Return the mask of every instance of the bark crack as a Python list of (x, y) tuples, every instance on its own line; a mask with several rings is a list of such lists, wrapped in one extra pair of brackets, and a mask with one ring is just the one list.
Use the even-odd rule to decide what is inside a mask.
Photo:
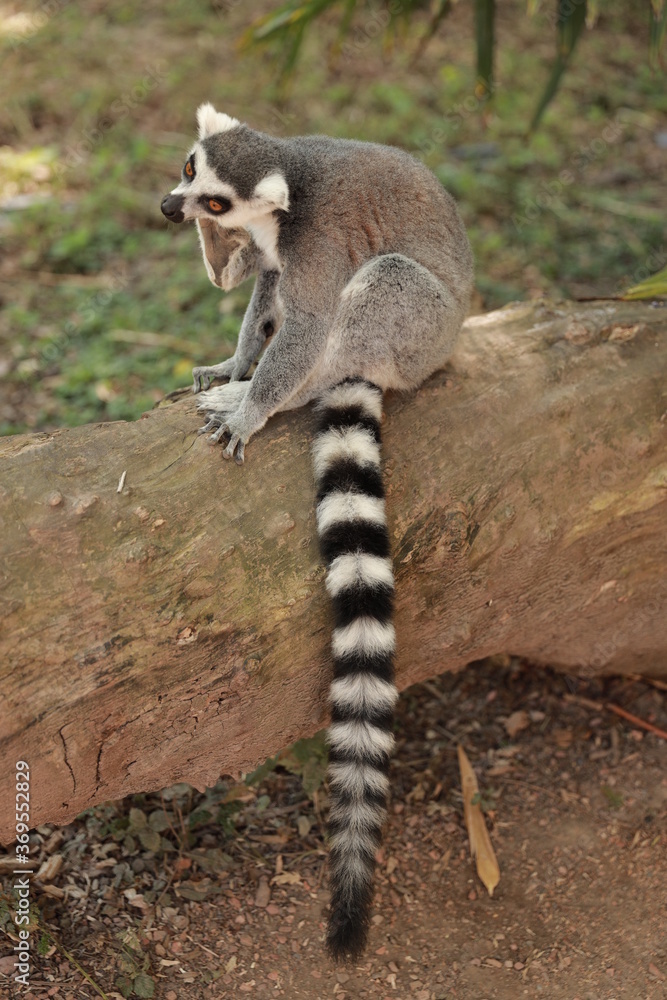
[(77, 781), (73, 770), (68, 758), (66, 741), (63, 732), (65, 726), (63, 726), (58, 730), (63, 746), (64, 761), (70, 773), (73, 785), (73, 793), (76, 794)]

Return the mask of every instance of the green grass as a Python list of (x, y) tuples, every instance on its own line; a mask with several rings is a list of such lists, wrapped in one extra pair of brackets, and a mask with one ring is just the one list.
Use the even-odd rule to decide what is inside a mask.
[[(422, 157), (459, 200), (477, 258), (478, 311), (530, 296), (614, 295), (635, 282), (647, 260), (665, 257), (664, 186), (655, 135), (667, 131), (667, 98), (663, 79), (645, 67), (647, 30), (638, 5), (613, 1), (602, 10), (598, 27), (581, 38), (567, 77), (536, 135), (527, 140), (524, 131), (546, 77), (553, 36), (547, 25), (522, 17), (519, 0), (499, 18), (497, 89), (491, 102), (476, 101), (472, 13), (459, 4), (415, 67), (410, 64), (416, 40), (386, 56), (379, 41), (368, 39), (330, 68), (323, 54), (337, 27), (325, 21), (309, 36), (287, 93), (277, 90), (278, 70), (263, 49), (238, 52), (234, 45), (263, 5), (214, 7), (204, 2), (134, 5), (117, 1), (107, 5), (64, 5), (19, 45), (2, 35), (4, 103), (0, 115), (0, 230), (6, 250), (0, 277), (1, 428), (4, 433), (98, 420), (135, 418), (165, 393), (188, 382), (191, 365), (216, 362), (231, 354), (251, 285), (224, 296), (207, 282), (193, 227), (167, 227), (158, 211), (161, 197), (177, 180), (183, 156), (194, 136), (194, 108), (205, 98), (260, 128), (279, 133), (322, 132), (398, 144)], [(14, 201), (19, 195), (33, 200), (27, 209)]]

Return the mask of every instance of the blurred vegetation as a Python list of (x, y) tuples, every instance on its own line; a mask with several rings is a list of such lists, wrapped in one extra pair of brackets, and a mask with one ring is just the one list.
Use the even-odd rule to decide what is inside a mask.
[(170, 390), (189, 383), (191, 366), (219, 361), (231, 354), (250, 286), (223, 296), (206, 278), (193, 227), (168, 227), (158, 210), (161, 198), (177, 181), (184, 156), (193, 139), (195, 107), (204, 99), (264, 130), (281, 135), (318, 132), (397, 144), (423, 159), (459, 201), (477, 256), (477, 312), (525, 297), (618, 295), (666, 266), (665, 201), (667, 98), (663, 79), (644, 58), (650, 31), (644, 0), (614, 0), (600, 9), (596, 29), (579, 42), (579, 49), (537, 133), (527, 139), (525, 129), (548, 78), (552, 42), (544, 9), (527, 19), (523, 0), (509, 0), (495, 11), (496, 50), (493, 101), (479, 93), (474, 20), (465, 4), (454, 4), (424, 47), (436, 7), (417, 11), (400, 44), (389, 45), (380, 6), (352, 10), (343, 46), (339, 17), (324, 11), (315, 31), (304, 33), (298, 62), (287, 89), (280, 86), (280, 68), (262, 47), (239, 46), (255, 18), (275, 10), (275, 3), (257, 3), (249, 10), (236, 0), (175, 0), (174, 4), (85, 1), (81, 3), (4, 7), (0, 22), (4, 99), (0, 114), (0, 230), (4, 251), (0, 264), (0, 427), (4, 433), (98, 420), (134, 418)]
[[(360, 11), (368, 12), (369, 3), (356, 0), (288, 0), (257, 19), (246, 33), (244, 44), (276, 42), (280, 53), (283, 81), (293, 71), (306, 33), (322, 16), (340, 10), (339, 31), (329, 51), (332, 60), (345, 51), (355, 15)], [(556, 0), (550, 9), (556, 44), (552, 70), (532, 118), (531, 130), (537, 127), (546, 109), (553, 99), (585, 25), (591, 29), (595, 24), (599, 13), (599, 0)], [(427, 8), (430, 14), (421, 38), (418, 51), (420, 55), (452, 11), (457, 0), (388, 0), (378, 5), (385, 22), (385, 38), (392, 44), (402, 27), (404, 33)], [(474, 0), (474, 10), (477, 77), (475, 93), (478, 98), (491, 98), (495, 86), (494, 69), (496, 50), (496, 0)], [(658, 67), (661, 63), (667, 29), (667, 0), (646, 0), (646, 10), (649, 21), (649, 42), (647, 56), (651, 64)], [(540, 8), (540, 0), (528, 0), (524, 14), (532, 18)], [(523, 16), (518, 9), (516, 15)]]

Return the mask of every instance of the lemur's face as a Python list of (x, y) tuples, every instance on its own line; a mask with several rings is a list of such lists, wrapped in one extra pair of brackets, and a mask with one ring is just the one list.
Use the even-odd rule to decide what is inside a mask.
[[(287, 210), (289, 201), (287, 185), (282, 173), (274, 171), (260, 178), (243, 196), (231, 181), (231, 176), (241, 152), (245, 161), (248, 157), (243, 142), (244, 128), (239, 121), (215, 110), (210, 103), (198, 108), (199, 140), (192, 149), (182, 169), (181, 182), (162, 200), (161, 209), (167, 220), (176, 223), (200, 219), (214, 220), (217, 224), (227, 229), (242, 228), (270, 215), (277, 209)], [(216, 137), (214, 142), (206, 142), (212, 137)]]

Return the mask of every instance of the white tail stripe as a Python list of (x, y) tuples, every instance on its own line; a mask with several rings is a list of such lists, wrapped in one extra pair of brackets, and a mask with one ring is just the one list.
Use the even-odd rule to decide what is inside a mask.
[(343, 409), (352, 406), (358, 406), (379, 423), (382, 417), (382, 394), (380, 390), (373, 389), (368, 385), (356, 383), (344, 383), (333, 388), (323, 395), (320, 405), (321, 408), (328, 407)]
[(335, 629), (333, 633), (332, 647), (334, 655), (338, 657), (355, 654), (376, 655), (388, 655), (394, 652), (395, 646), (395, 634), (394, 627), (390, 624), (384, 624), (371, 617), (361, 616), (347, 626)]
[(398, 697), (398, 691), (394, 685), (368, 673), (359, 673), (336, 679), (331, 684), (329, 698), (338, 706), (342, 708), (356, 708), (366, 713), (370, 711), (389, 711), (393, 708)]
[(384, 585), (392, 588), (394, 583), (391, 560), (361, 552), (341, 554), (332, 561), (327, 574), (326, 585), (329, 595), (333, 597), (343, 590), (358, 585), (363, 585), (371, 587)]
[(315, 473), (317, 478), (321, 478), (330, 466), (335, 462), (342, 459), (349, 459), (361, 465), (380, 465), (380, 448), (369, 431), (358, 426), (353, 427), (333, 428), (317, 436), (313, 445), (313, 452)]
[[(351, 830), (344, 830), (332, 834), (329, 842), (331, 848), (336, 848), (342, 855), (358, 855), (362, 853), (370, 853), (373, 857), (377, 847), (375, 838), (366, 830), (353, 829)], [(369, 882), (372, 877), (372, 870), (368, 870), (364, 862), (360, 867), (359, 874), (367, 875)], [(349, 857), (344, 860), (340, 859), (339, 864), (345, 872), (352, 861)], [(360, 858), (356, 859), (361, 862)]]
[(360, 520), (385, 525), (385, 504), (384, 500), (358, 493), (347, 491), (335, 490), (330, 493), (318, 504), (316, 513), (318, 533), (322, 534), (329, 528), (337, 523)]
[(361, 798), (370, 794), (387, 795), (389, 791), (389, 780), (387, 775), (370, 764), (361, 764), (357, 762), (334, 762), (329, 765), (328, 772), (328, 778), (334, 790), (342, 790), (354, 797)]
[(333, 823), (339, 823), (345, 828), (359, 830), (373, 830), (382, 826), (386, 815), (386, 810), (378, 804), (359, 799), (349, 804), (342, 804), (333, 800), (330, 811), (329, 818)]
[(351, 721), (333, 723), (328, 729), (328, 741), (335, 750), (352, 754), (356, 756), (365, 756), (376, 757), (383, 754), (391, 754), (394, 744), (394, 738), (392, 734), (366, 721), (349, 720)]

